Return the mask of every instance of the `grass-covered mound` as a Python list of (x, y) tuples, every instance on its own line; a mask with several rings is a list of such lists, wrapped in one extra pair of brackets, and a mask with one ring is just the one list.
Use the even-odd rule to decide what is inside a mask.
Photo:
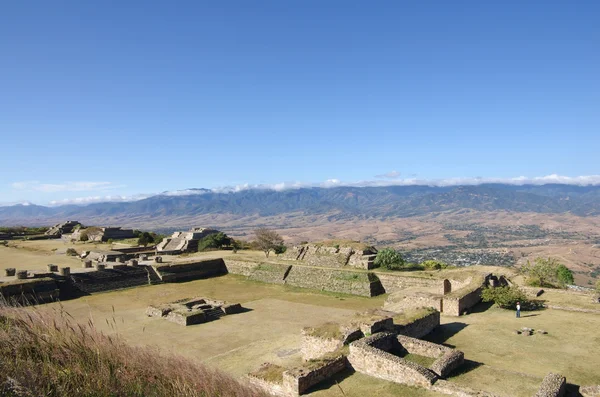
[(5, 396), (159, 396), (196, 396), (201, 397), (224, 396), (264, 396), (264, 394), (239, 383), (227, 375), (207, 368), (178, 357), (161, 355), (154, 349), (130, 347), (117, 337), (107, 336), (97, 331), (91, 321), (84, 326), (71, 321), (68, 314), (62, 311), (40, 313), (36, 310), (9, 307), (0, 303), (0, 395)]

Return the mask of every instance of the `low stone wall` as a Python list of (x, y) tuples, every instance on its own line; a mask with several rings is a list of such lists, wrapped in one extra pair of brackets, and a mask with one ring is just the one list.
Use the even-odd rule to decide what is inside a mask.
[(415, 338), (421, 338), (429, 333), (438, 326), (440, 325), (440, 311), (433, 311), (407, 324), (403, 325), (395, 325), (395, 332), (399, 334)]
[(348, 359), (344, 356), (340, 356), (336, 358), (321, 360), (309, 363), (308, 365), (283, 372), (283, 388), (289, 395), (300, 395), (304, 393), (313, 386), (331, 377), (348, 367)]
[(397, 339), (404, 349), (410, 353), (433, 358), (439, 358), (445, 354), (453, 351), (452, 349), (442, 345), (406, 336), (402, 335), (398, 335)]
[(254, 271), (259, 264), (259, 262), (249, 261), (245, 260), (241, 260), (233, 259), (228, 257), (223, 259), (227, 270), (231, 274), (235, 274), (250, 277)]
[(202, 311), (191, 313), (181, 312), (175, 311), (171, 311), (165, 316), (166, 320), (173, 322), (180, 325), (186, 326), (204, 323), (208, 320), (204, 312)]
[(163, 282), (175, 282), (188, 281), (215, 276), (228, 273), (223, 259), (220, 258), (189, 263), (173, 263), (153, 265), (159, 276)]
[(443, 280), (418, 277), (413, 277), (381, 272), (376, 272), (377, 275), (386, 293), (390, 294), (394, 292), (401, 291), (411, 287), (428, 287), (426, 288), (434, 287), (439, 289), (443, 289)]
[(135, 267), (127, 266), (123, 268), (113, 269), (105, 269), (82, 273), (72, 273), (69, 278), (72, 287), (78, 290), (89, 294), (139, 286), (145, 285), (149, 285), (148, 273), (145, 267)]
[(379, 333), (372, 336), (354, 342), (350, 344), (350, 353), (348, 357), (349, 362), (356, 371), (367, 375), (397, 383), (429, 388), (436, 380), (436, 375), (431, 371), (415, 363), (403, 359), (387, 352), (392, 349), (397, 342), (394, 334), (384, 333)]
[(249, 277), (249, 279), (268, 283), (283, 284), (287, 275), (291, 268), (291, 265), (287, 265), (270, 263), (260, 263), (253, 269)]
[[(466, 287), (464, 291), (460, 291), (459, 292), (444, 296), (443, 301), (443, 313), (447, 315), (459, 316), (466, 310), (474, 306), (481, 301), (482, 286), (472, 290)], [(459, 293), (463, 292), (463, 296)]]
[(389, 295), (384, 304), (384, 309), (394, 312), (401, 312), (408, 309), (423, 307), (431, 307), (439, 311), (442, 311), (442, 296), (439, 296), (427, 293), (417, 293), (405, 295), (403, 291), (398, 291)]
[(59, 298), (60, 292), (59, 287), (53, 278), (37, 278), (33, 279), (16, 280), (3, 283), (0, 284), (0, 295), (10, 303), (27, 304), (34, 304), (54, 301)]
[(364, 296), (370, 297), (377, 293), (377, 289), (380, 285), (379, 281), (375, 278), (371, 282), (368, 273), (347, 271), (331, 269), (324, 269), (299, 266), (293, 266), (285, 280), (286, 284), (299, 287), (342, 293)]
[(302, 329), (302, 344), (301, 353), (304, 360), (310, 360), (319, 358), (325, 355), (325, 354), (333, 352), (343, 347), (343, 340), (331, 338), (324, 338), (308, 335), (306, 329)]
[(440, 377), (446, 377), (455, 370), (460, 367), (464, 364), (464, 353), (460, 351), (456, 350), (450, 350), (440, 357), (431, 365), (430, 369)]
[(564, 396), (566, 389), (566, 378), (558, 374), (549, 373), (543, 380), (538, 391), (534, 397), (559, 397)]

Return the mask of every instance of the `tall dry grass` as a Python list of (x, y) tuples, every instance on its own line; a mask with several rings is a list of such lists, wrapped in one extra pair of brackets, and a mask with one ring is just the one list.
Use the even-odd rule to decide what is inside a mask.
[(77, 324), (61, 307), (53, 311), (12, 307), (0, 302), (0, 396), (158, 396), (162, 397), (187, 396), (209, 397), (216, 396), (263, 397), (264, 393), (241, 384), (227, 375), (178, 357), (162, 355), (155, 349), (131, 347), (117, 337), (105, 335), (96, 330), (91, 320), (85, 325)]

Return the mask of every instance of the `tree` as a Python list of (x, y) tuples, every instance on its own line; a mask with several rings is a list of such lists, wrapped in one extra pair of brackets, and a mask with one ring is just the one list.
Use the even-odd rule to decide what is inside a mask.
[(533, 285), (537, 285), (541, 287), (554, 287), (553, 283), (558, 283), (557, 270), (560, 265), (556, 258), (545, 258), (539, 257), (535, 259), (533, 265), (528, 261), (526, 265), (521, 268), (521, 272), (527, 276), (529, 284)]
[(494, 302), (498, 307), (509, 309), (516, 309), (516, 302), (520, 302), (523, 307), (527, 301), (526, 295), (523, 291), (516, 287), (505, 286), (503, 287), (486, 287), (482, 292), (482, 300), (485, 302)]
[(568, 269), (565, 265), (561, 264), (557, 266), (556, 275), (558, 281), (561, 286), (571, 285), (574, 284), (574, 277), (572, 271)]
[(379, 251), (378, 252), (374, 261), (374, 265), (380, 267), (390, 270), (398, 270), (403, 268), (405, 264), (403, 257), (396, 251), (390, 248), (386, 248)]
[(138, 245), (142, 245), (145, 247), (149, 244), (155, 243), (155, 241), (154, 237), (151, 233), (147, 232), (142, 232), (139, 236), (137, 243)]
[(198, 252), (203, 251), (207, 249), (219, 249), (223, 247), (223, 246), (227, 246), (231, 245), (232, 239), (222, 232), (210, 234), (200, 240), (198, 244)]
[(272, 250), (274, 251), (278, 247), (283, 246), (283, 238), (275, 231), (270, 229), (264, 228), (260, 228), (253, 231), (256, 237), (256, 244), (257, 248), (264, 252), (267, 258), (269, 254)]
[(286, 252), (287, 248), (285, 245), (279, 245), (275, 247), (274, 246), (274, 251), (276, 255), (278, 255), (282, 254)]

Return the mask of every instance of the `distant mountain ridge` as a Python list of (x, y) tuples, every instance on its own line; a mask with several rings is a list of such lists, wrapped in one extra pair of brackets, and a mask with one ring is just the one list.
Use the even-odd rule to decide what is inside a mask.
[(600, 215), (600, 186), (582, 186), (555, 184), (536, 185), (481, 184), (477, 185), (444, 187), (414, 186), (302, 188), (279, 191), (254, 189), (226, 193), (214, 192), (207, 189), (189, 189), (180, 193), (164, 193), (137, 201), (96, 203), (83, 206), (71, 205), (48, 207), (30, 204), (0, 207), (0, 225), (33, 224), (43, 224), (58, 220), (71, 219), (81, 220), (107, 218), (160, 218), (167, 222), (172, 218), (212, 214), (225, 214), (270, 216), (291, 213), (302, 213), (307, 215), (332, 213), (339, 219), (358, 217), (378, 218), (407, 217), (452, 210), (469, 209), (481, 211), (495, 211), (502, 210), (518, 212), (557, 213), (569, 213), (580, 216)]

